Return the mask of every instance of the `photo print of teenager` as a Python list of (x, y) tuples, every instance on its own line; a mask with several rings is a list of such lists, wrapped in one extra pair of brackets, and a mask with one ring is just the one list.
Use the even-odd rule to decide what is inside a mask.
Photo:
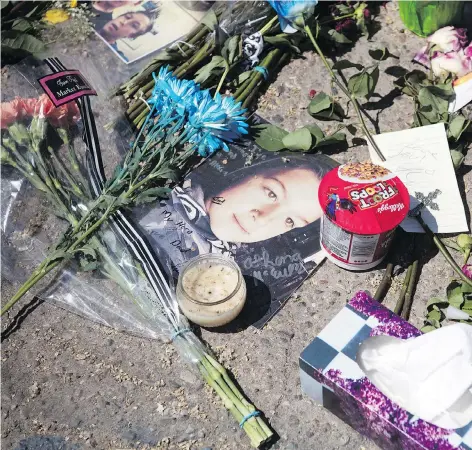
[(120, 0), (115, 1), (93, 1), (91, 7), (95, 15), (93, 19), (96, 34), (125, 62), (133, 62), (174, 42), (191, 31), (204, 16), (210, 4), (205, 2), (205, 8), (193, 10), (185, 7), (181, 2), (169, 0)]
[[(168, 200), (140, 212), (140, 224), (161, 258), (172, 263), (176, 273), (172, 274), (175, 278), (180, 268), (187, 260), (204, 253), (220, 253), (232, 258), (239, 264), (244, 275), (266, 285), (270, 299), (263, 316), (258, 318), (258, 324), (263, 325), (279, 308), (308, 275), (310, 270), (315, 266), (313, 255), (320, 254), (319, 233), (319, 221), (322, 211), (317, 198), (319, 184), (323, 175), (336, 165), (330, 158), (320, 155), (275, 154), (263, 151), (250, 141), (240, 145), (233, 145), (229, 153), (220, 152), (189, 174), (182, 184), (174, 188)], [(255, 157), (250, 165), (245, 164), (249, 154)]]

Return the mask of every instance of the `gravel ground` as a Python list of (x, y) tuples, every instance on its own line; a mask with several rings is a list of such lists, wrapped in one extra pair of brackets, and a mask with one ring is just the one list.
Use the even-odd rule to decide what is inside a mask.
[[(222, 450), (248, 448), (248, 440), (212, 393), (179, 357), (172, 346), (120, 333), (93, 323), (48, 303), (38, 303), (30, 296), (14, 309), (11, 317), (3, 321), (2, 330), (10, 329), (19, 310), (26, 305), (29, 312), (2, 342), (2, 441), (4, 449), (120, 449), (133, 448)], [(326, 410), (303, 395), (300, 389), (297, 358), (303, 349), (359, 289), (374, 289), (381, 272), (353, 273), (342, 270), (326, 261), (261, 333), (248, 329), (231, 335), (202, 331), (202, 336), (228, 368), (232, 370), (245, 393), (266, 415), (281, 438), (272, 448), (287, 450), (376, 449), (374, 445)], [(312, 121), (305, 109), (310, 89), (329, 91), (328, 77), (317, 55), (308, 53), (286, 66), (259, 102), (259, 114), (289, 130)], [(382, 71), (395, 64), (411, 70), (410, 56), (421, 44), (421, 40), (404, 29), (397, 16), (396, 5), (389, 4), (382, 12), (379, 20), (382, 26), (369, 43), (364, 37), (343, 56), (352, 61), (369, 63), (368, 49), (386, 45), (399, 59), (391, 59), (381, 64)], [(100, 42), (93, 39), (94, 48), (88, 43), (67, 50), (63, 44), (58, 43), (56, 53), (68, 67), (77, 68), (77, 59), (94, 62), (94, 67), (104, 72), (111, 67), (102, 89), (134, 72), (139, 65), (122, 66)], [(443, 295), (452, 273), (440, 254), (426, 255), (415, 297), (410, 321), (417, 326), (421, 325), (427, 300), (432, 296)], [(394, 97), (393, 76), (381, 73), (377, 91), (384, 98), (391, 99), (388, 109), (380, 110), (376, 98), (369, 104), (382, 132), (408, 128), (412, 120), (412, 103), (408, 97)], [(471, 152), (459, 176), (461, 191), (469, 207), (472, 200)], [(368, 155), (366, 146), (356, 140), (347, 151), (333, 155), (340, 162), (366, 159)], [(9, 299), (16, 287), (5, 281), (2, 285), (2, 299)], [(100, 124), (113, 117), (113, 108), (101, 112)], [(396, 295), (393, 288), (384, 303), (393, 308)], [(5, 91), (9, 89), (8, 72), (3, 79)], [(118, 156), (109, 153), (107, 162), (111, 164)], [(104, 135), (105, 147), (112, 146)], [(53, 234), (58, 230), (50, 229), (47, 234)]]

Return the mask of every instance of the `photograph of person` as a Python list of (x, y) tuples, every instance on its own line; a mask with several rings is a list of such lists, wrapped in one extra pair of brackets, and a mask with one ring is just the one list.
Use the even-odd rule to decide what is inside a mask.
[[(139, 223), (148, 236), (159, 257), (172, 262), (176, 277), (181, 266), (188, 260), (203, 253), (221, 253), (233, 258), (239, 264), (244, 275), (258, 280), (266, 285), (270, 295), (270, 305), (266, 312), (272, 316), (304, 280), (315, 265), (310, 262), (312, 256), (320, 252), (319, 235), (319, 223), (322, 213), (318, 200), (318, 189), (321, 177), (337, 164), (331, 158), (321, 155), (275, 154), (261, 150), (253, 143), (232, 146), (230, 153), (221, 152), (188, 175), (183, 183), (173, 189), (169, 199), (157, 206), (141, 210), (139, 214)], [(248, 154), (254, 155), (251, 165), (245, 165)]]
[(189, 32), (205, 14), (212, 5), (208, 2), (202, 2), (201, 8), (207, 9), (192, 11), (185, 3), (169, 0), (162, 1), (156, 0), (118, 0), (116, 1), (95, 1), (91, 2), (91, 8), (95, 15), (93, 19), (96, 33), (121, 59), (127, 63), (135, 61), (174, 42)]

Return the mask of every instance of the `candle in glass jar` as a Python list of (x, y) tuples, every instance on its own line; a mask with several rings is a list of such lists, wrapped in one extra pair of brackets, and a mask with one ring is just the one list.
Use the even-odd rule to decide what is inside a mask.
[(202, 255), (190, 261), (183, 269), (180, 275), (177, 290), (177, 298), (182, 312), (192, 321), (200, 325), (208, 327), (214, 327), (226, 324), (235, 318), (241, 311), (244, 305), (246, 297), (246, 286), (239, 267), (232, 261), (219, 255)]

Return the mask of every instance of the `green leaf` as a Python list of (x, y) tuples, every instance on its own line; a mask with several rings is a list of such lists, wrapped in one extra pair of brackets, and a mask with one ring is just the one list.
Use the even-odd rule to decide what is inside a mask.
[(259, 130), (257, 137), (256, 136), (255, 141), (262, 149), (269, 151), (279, 151), (285, 148), (285, 146), (283, 142), (283, 138), (288, 134), (288, 132), (274, 125), (270, 124), (271, 125), (262, 125), (253, 127), (254, 129)]
[(389, 56), (391, 56), (387, 48), (385, 47), (381, 47), (381, 48), (373, 50), (369, 50), (369, 54), (373, 59), (378, 61), (382, 61), (386, 60)]
[(319, 126), (315, 124), (311, 124), (304, 127), (304, 128), (308, 129), (312, 136), (315, 140), (315, 146), (316, 144), (316, 143), (322, 141), (325, 137), (324, 133), (320, 128)]
[(431, 325), (426, 325), (422, 327), (421, 330), (424, 333), (428, 333), (428, 332), (436, 330), (436, 327), (435, 327)]
[(462, 286), (455, 282), (449, 285), (447, 289), (447, 295), (449, 303), (459, 309), (461, 309), (460, 308), (464, 301), (464, 296), (461, 287)]
[(31, 35), (22, 33), (14, 37), (9, 37), (2, 39), (1, 45), (2, 47), (2, 51), (6, 48), (14, 50), (21, 50), (33, 54), (38, 53), (44, 51), (46, 47), (43, 42)]
[(443, 88), (439, 86), (428, 86), (420, 88), (418, 95), (418, 99), (419, 103), (423, 106), (431, 106), (434, 112), (436, 112), (440, 116), (447, 115), (448, 111), (448, 107), (450, 98), (454, 95), (453, 90), (452, 92), (448, 89)]
[(82, 259), (80, 261), (80, 270), (85, 272), (86, 271), (91, 271), (97, 269), (98, 265), (99, 265), (97, 261), (93, 261), (87, 262), (86, 260)]
[(240, 36), (237, 34), (232, 37), (226, 40), (222, 49), (222, 55), (230, 65), (233, 64), (233, 63), (238, 55), (239, 45)]
[(356, 68), (359, 70), (365, 69), (364, 68), (363, 64), (354, 63), (348, 60), (340, 60), (335, 63), (332, 68), (336, 70), (341, 70), (351, 68)]
[(238, 84), (240, 85), (250, 77), (253, 73), (253, 71), (251, 70), (241, 73), (238, 77)]
[(321, 92), (314, 97), (311, 101), (308, 107), (308, 112), (314, 117), (323, 120), (333, 120), (342, 121), (345, 116), (344, 112), (341, 106), (337, 103), (333, 102), (332, 98), (325, 93)]
[(365, 97), (367, 98), (372, 90), (372, 85), (373, 81), (371, 76), (367, 72), (363, 71), (363, 72), (353, 75), (348, 81), (348, 88), (351, 93), (357, 98)]
[(463, 282), (461, 286), (461, 289), (462, 293), (467, 294), (468, 294), (472, 293), (472, 286), (464, 282)]
[(264, 42), (279, 48), (288, 48), (292, 50), (296, 53), (300, 53), (300, 49), (296, 46), (292, 44), (292, 42), (288, 39), (284, 37), (278, 36), (264, 36)]
[(448, 138), (452, 138), (456, 141), (458, 141), (460, 137), (465, 130), (468, 126), (470, 122), (463, 116), (459, 114), (451, 120), (448, 126)]
[(429, 312), (427, 316), (429, 320), (435, 320), (440, 321), (441, 319), (441, 312), (438, 310), (433, 310)]
[(457, 236), (457, 237), (456, 241), (459, 247), (464, 250), (471, 250), (472, 248), (472, 235), (464, 234), (466, 233), (462, 233)]
[(0, 9), (2, 9), (9, 5), (10, 1), (4, 0), (2, 0), (0, 3), (1, 4)]
[(321, 93), (316, 94), (314, 98), (311, 100), (308, 108), (311, 115), (315, 115), (321, 111), (331, 108), (332, 102), (332, 100), (330, 96), (323, 92), (319, 92)]
[(312, 144), (312, 136), (310, 132), (307, 128), (301, 128), (289, 133), (283, 137), (282, 141), (285, 148), (296, 151), (307, 151), (311, 148)]
[(19, 31), (25, 33), (32, 29), (33, 28), (30, 22), (29, 21), (22, 18), (19, 18), (14, 21), (12, 26), (12, 30)]
[(196, 83), (202, 83), (206, 81), (212, 74), (216, 72), (216, 68), (220, 73), (222, 69), (227, 66), (226, 60), (221, 56), (215, 55), (210, 62), (198, 70), (194, 79)]
[(453, 164), (455, 170), (457, 171), (462, 165), (465, 158), (465, 156), (460, 152), (456, 150), (451, 150), (450, 153), (451, 153), (451, 157)]
[(434, 306), (437, 306), (439, 308), (443, 308), (448, 306), (449, 304), (448, 302), (443, 299), (437, 298), (431, 298), (427, 303), (426, 308), (427, 306), (427, 310), (432, 310)]
[(328, 34), (332, 40), (338, 43), (347, 44), (352, 43), (352, 41), (342, 34), (333, 29), (328, 30)]
[(200, 22), (205, 25), (210, 31), (214, 31), (217, 28), (218, 24), (218, 19), (214, 11), (210, 10), (203, 18)]
[(164, 187), (157, 187), (155, 188), (151, 188), (139, 194), (135, 201), (136, 205), (153, 202), (159, 199), (167, 198), (172, 189)]
[(345, 133), (337, 132), (333, 134), (326, 137), (316, 145), (316, 147), (320, 147), (335, 144), (340, 142), (344, 142), (346, 141), (346, 137)]
[(84, 255), (84, 256), (89, 257), (92, 259), (96, 259), (97, 257), (96, 251), (94, 247), (90, 244), (87, 245), (82, 247), (80, 250)]

